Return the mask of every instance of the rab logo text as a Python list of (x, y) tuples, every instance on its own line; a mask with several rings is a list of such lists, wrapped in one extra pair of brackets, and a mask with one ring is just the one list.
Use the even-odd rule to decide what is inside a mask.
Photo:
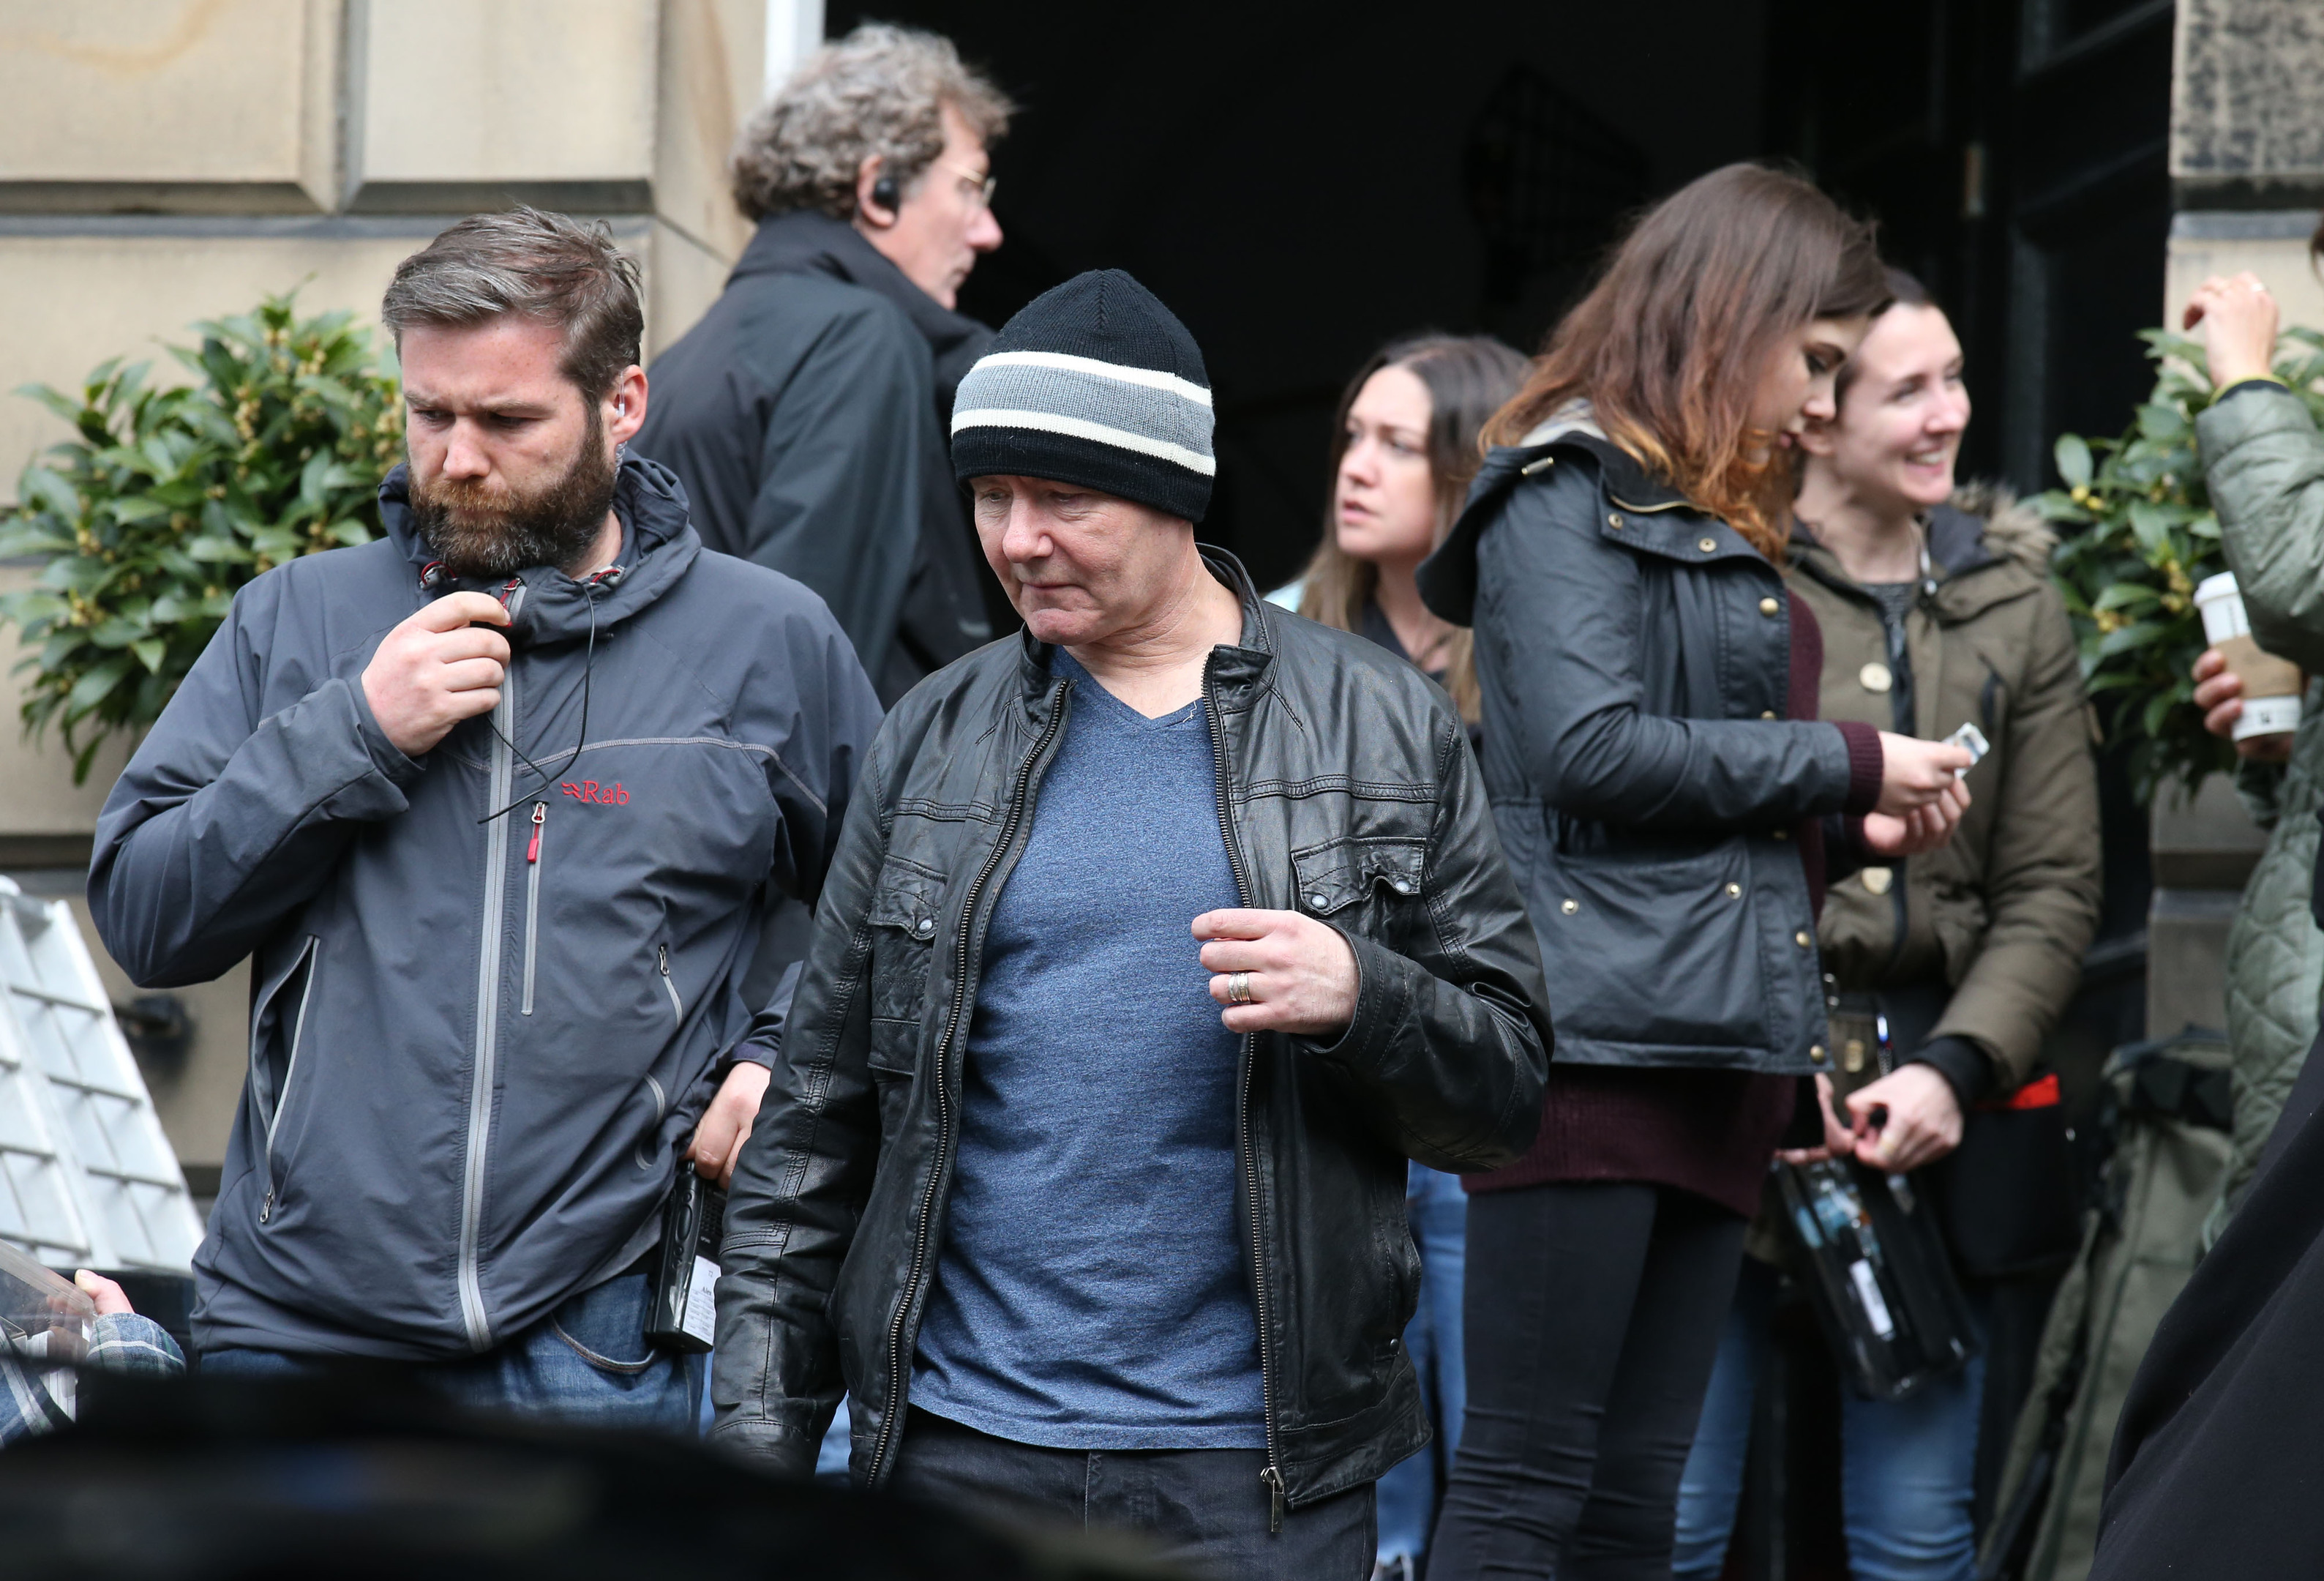
[(620, 782), (604, 786), (592, 779), (577, 782), (561, 782), (559, 788), (561, 792), (580, 801), (609, 805), (626, 805), (631, 799)]

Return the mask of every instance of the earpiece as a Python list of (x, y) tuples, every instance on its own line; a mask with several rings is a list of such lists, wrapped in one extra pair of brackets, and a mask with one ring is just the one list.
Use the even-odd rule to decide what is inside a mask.
[(616, 417), (625, 418), (627, 411), (626, 399), (621, 399), (616, 401)]
[(872, 202), (894, 213), (899, 207), (900, 197), (898, 183), (892, 176), (883, 175), (875, 180), (872, 192)]

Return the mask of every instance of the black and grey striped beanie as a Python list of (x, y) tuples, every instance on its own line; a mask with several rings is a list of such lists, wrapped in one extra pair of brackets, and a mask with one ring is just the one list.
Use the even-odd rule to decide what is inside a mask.
[(952, 421), (952, 457), (958, 479), (1004, 474), (1037, 477), (1096, 489), (1195, 522), (1207, 510), (1214, 472), (1212, 397), (1200, 350), (1185, 328), (1155, 296), (1124, 271), (1088, 271), (1041, 295), (1011, 319), (959, 384)]

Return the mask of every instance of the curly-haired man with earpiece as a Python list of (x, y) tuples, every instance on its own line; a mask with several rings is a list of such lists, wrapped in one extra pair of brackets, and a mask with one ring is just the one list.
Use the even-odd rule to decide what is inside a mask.
[(706, 545), (790, 574), (825, 598), (889, 705), (923, 677), (990, 639), (995, 617), (1015, 618), (984, 569), (948, 466), (944, 427), (958, 382), (992, 337), (989, 328), (954, 311), (957, 292), (981, 254), (1001, 245), (988, 146), (1004, 133), (1013, 106), (940, 36), (869, 23), (815, 53), (742, 132), (732, 162), (733, 198), (760, 227), (710, 313), (654, 363), (655, 408), (635, 447), (679, 474)]

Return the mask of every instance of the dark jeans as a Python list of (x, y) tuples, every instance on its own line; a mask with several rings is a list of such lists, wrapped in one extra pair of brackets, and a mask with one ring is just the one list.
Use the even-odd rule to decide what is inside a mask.
[[(693, 1436), (706, 1374), (704, 1355), (678, 1356), (649, 1347), (642, 1336), (652, 1282), (645, 1272), (619, 1275), (565, 1301), (549, 1316), (479, 1357), (410, 1364), (414, 1384), (455, 1403), (601, 1426)], [(254, 1348), (228, 1347), (202, 1352), (199, 1369), (208, 1374), (265, 1378), (312, 1377), (325, 1365), (320, 1358)]]
[(1568, 1581), (1668, 1581), (1677, 1493), (1739, 1270), (1746, 1220), (1726, 1209), (1678, 1190), (1629, 1183), (1563, 1183), (1476, 1194), (1471, 1198), (1465, 1309), (1469, 1391), (1466, 1419), (1429, 1565), (1432, 1581), (1502, 1581), (1513, 1577), (1562, 1577)]
[(896, 1493), (968, 1512), (1003, 1512), (1028, 1524), (1060, 1530), (1134, 1531), (1157, 1545), (1157, 1557), (1215, 1581), (1365, 1581), (1374, 1563), (1374, 1490), (1368, 1484), (1286, 1512), (1281, 1532), (1269, 1532), (1270, 1497), (1259, 1476), (1266, 1456), (1258, 1449), (1089, 1451), (1039, 1447), (1002, 1439), (920, 1410), (909, 1414), (890, 1485)]

